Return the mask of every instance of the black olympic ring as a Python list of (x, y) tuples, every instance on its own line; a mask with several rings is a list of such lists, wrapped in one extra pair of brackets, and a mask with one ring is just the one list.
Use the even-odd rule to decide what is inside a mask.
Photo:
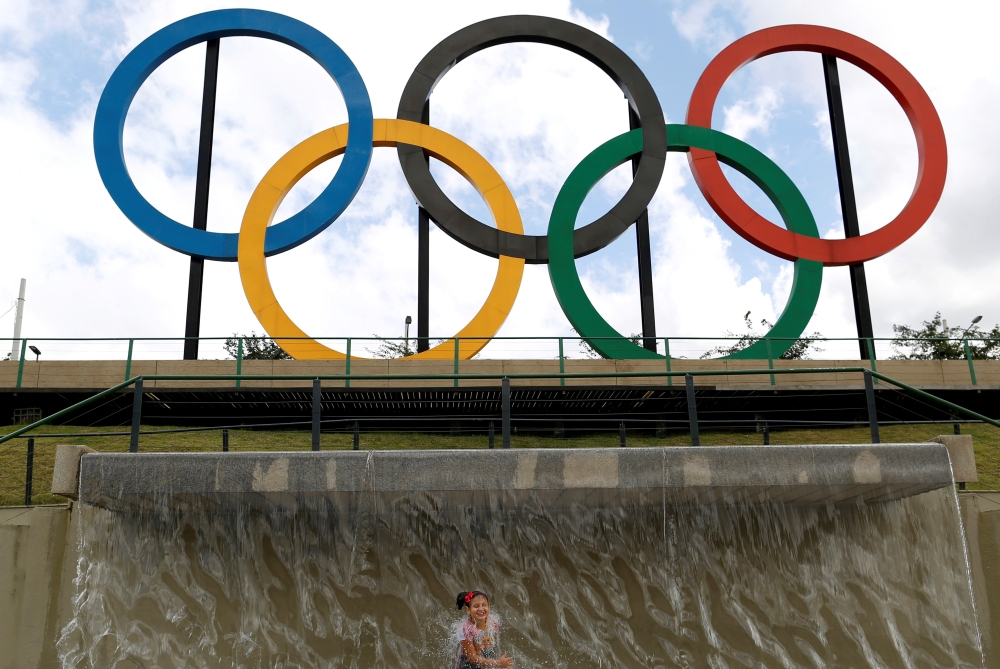
[[(608, 213), (574, 232), (574, 257), (581, 257), (602, 249), (622, 234), (640, 217), (658, 188), (664, 168), (667, 149), (665, 122), (660, 104), (652, 86), (638, 66), (616, 45), (593, 32), (570, 22), (540, 16), (506, 16), (483, 21), (459, 30), (439, 43), (419, 63), (404, 88), (397, 114), (398, 119), (421, 122), (424, 105), (438, 81), (455, 65), (468, 56), (495, 45), (519, 42), (541, 43), (562, 48), (584, 57), (609, 75), (622, 90), (639, 117), (643, 128), (643, 144), (641, 158), (631, 186), (619, 202)], [(415, 198), (442, 230), (464, 245), (491, 257), (506, 256), (525, 259), (527, 263), (540, 264), (549, 262), (547, 236), (522, 235), (501, 231), (468, 215), (450, 200), (433, 179), (422, 148), (399, 143), (397, 150), (403, 173)]]

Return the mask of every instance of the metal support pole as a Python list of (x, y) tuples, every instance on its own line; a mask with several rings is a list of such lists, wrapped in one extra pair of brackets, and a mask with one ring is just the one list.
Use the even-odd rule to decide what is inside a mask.
[(322, 402), (321, 384), (321, 380), (317, 378), (313, 380), (312, 397), (312, 451), (320, 451), (321, 406)]
[(235, 387), (241, 387), (241, 381), (243, 357), (243, 349), (244, 339), (241, 335), (238, 339), (236, 362), (236, 374), (237, 378), (235, 382)]
[[(635, 222), (636, 234), (641, 316), (643, 340), (643, 347), (656, 353), (655, 315), (654, 306), (648, 210), (644, 210)], [(641, 119), (629, 104), (629, 119), (630, 131), (641, 127)], [(633, 177), (638, 172), (639, 158), (633, 158), (632, 163)]]
[(127, 357), (124, 381), (125, 380), (127, 381), (130, 377), (133, 353), (134, 339), (130, 339), (129, 341)]
[(130, 443), (130, 452), (134, 453), (138, 453), (139, 437), (143, 398), (143, 378), (136, 379), (134, 387), (134, 395)]
[(27, 338), (21, 340), (20, 353), (18, 361), (18, 368), (16, 382), (16, 387), (19, 388), (22, 386), (25, 356), (27, 345)]
[(627, 448), (626, 430), (625, 429), (624, 422), (620, 422), (620, 435), (619, 433), (620, 440), (620, 448)]
[(508, 377), (502, 377), (502, 448), (509, 449), (511, 444), (510, 413), (511, 408), (510, 381)]
[[(826, 85), (829, 112), (845, 234), (847, 238), (860, 236), (857, 208), (847, 141), (846, 126), (836, 57), (824, 54), (822, 58)], [(870, 341), (874, 335), (864, 265), (858, 264), (849, 266), (855, 310), (861, 360), (875, 359), (875, 352)]]
[[(772, 347), (770, 338), (765, 338), (766, 347), (768, 364), (768, 368), (772, 370), (774, 369)], [(770, 375), (770, 385), (775, 387), (776, 383), (775, 375), (772, 372)]]
[(360, 433), (359, 422), (355, 420), (354, 424), (353, 441), (353, 450), (358, 451), (360, 448)]
[(964, 349), (969, 368), (971, 381), (972, 385), (977, 385), (977, 381), (973, 358), (968, 339), (963, 340)]
[(34, 445), (34, 438), (27, 438), (26, 478), (25, 487), (25, 506), (30, 506), (31, 504), (32, 493), (33, 471)]
[[(417, 321), (417, 353), (429, 350), (429, 243), (430, 221), (429, 213), (423, 207), (418, 207), (418, 277), (417, 286), (418, 290)], [(424, 104), (421, 116), (421, 122), (429, 125), (429, 98)], [(425, 159), (429, 165), (429, 157), (425, 152)]]
[(229, 429), (222, 429), (222, 452), (229, 452)]
[(691, 446), (700, 446), (700, 439), (696, 403), (693, 375), (685, 374), (686, 395), (688, 408), (689, 420), (689, 428), (691, 436)]
[[(200, 230), (207, 230), (207, 221), (214, 127), (220, 42), (218, 38), (206, 41), (206, 54), (196, 183), (193, 228)], [(198, 356), (203, 281), (204, 275), (204, 258), (192, 256), (190, 264), (184, 350), (184, 360), (196, 360)]]
[[(559, 349), (559, 368), (560, 374), (564, 374), (565, 372), (564, 340), (561, 336), (558, 341)], [(560, 377), (560, 386), (565, 386), (565, 377)]]
[[(345, 376), (350, 377), (351, 371), (351, 338), (347, 338), (346, 343), (345, 372)], [(345, 387), (348, 388), (350, 387), (350, 378), (345, 378)]]
[(495, 433), (494, 422), (490, 420), (488, 427), (488, 449), (495, 449)]
[(460, 346), (460, 341), (458, 337), (455, 337), (454, 342), (453, 371), (456, 376), (454, 380), (453, 387), (459, 387), (459, 380), (457, 376), (459, 372)]
[(23, 360), (23, 348), (19, 359), (18, 354), (18, 341), (21, 337), (22, 326), (26, 287), (26, 278), (21, 278), (19, 286), (19, 292), (16, 305), (15, 312), (14, 330), (11, 353), (11, 360)]
[[(664, 338), (665, 352), (666, 371), (671, 373), (671, 358), (670, 351), (669, 338)], [(673, 376), (667, 376), (667, 386), (673, 386), (672, 382)]]
[(770, 445), (770, 437), (769, 426), (767, 422), (764, 423), (763, 440), (763, 445)]
[(866, 370), (863, 372), (864, 378), (865, 390), (871, 437), (871, 443), (876, 444), (880, 443), (878, 420), (871, 372)]

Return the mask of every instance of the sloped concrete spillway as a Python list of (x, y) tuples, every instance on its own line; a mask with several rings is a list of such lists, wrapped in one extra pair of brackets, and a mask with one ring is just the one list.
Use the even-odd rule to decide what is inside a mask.
[(81, 463), (81, 550), (74, 617), (57, 643), (64, 667), (455, 667), (455, 593), (472, 588), (487, 591), (502, 622), (500, 645), (523, 667), (982, 667), (983, 662), (948, 452), (939, 444), (867, 446), (214, 454), (89, 454)]

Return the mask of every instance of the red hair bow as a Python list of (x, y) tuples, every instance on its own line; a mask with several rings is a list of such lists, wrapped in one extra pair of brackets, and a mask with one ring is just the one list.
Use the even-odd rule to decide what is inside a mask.
[(474, 592), (467, 592), (464, 599), (465, 599), (466, 604), (470, 603), (473, 597)]

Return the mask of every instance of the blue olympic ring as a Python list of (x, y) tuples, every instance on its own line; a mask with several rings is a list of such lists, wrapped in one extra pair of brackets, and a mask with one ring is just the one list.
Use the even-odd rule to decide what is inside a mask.
[(156, 32), (133, 49), (112, 74), (97, 107), (94, 132), (95, 157), (101, 177), (110, 195), (124, 214), (144, 233), (171, 249), (193, 256), (222, 261), (237, 261), (238, 233), (206, 232), (174, 221), (155, 208), (138, 192), (125, 164), (123, 149), (123, 129), (127, 112), (140, 86), (160, 64), (187, 47), (209, 40), (234, 36), (246, 36), (270, 39), (292, 46), (314, 59), (334, 80), (345, 100), (349, 119), (349, 136), (343, 160), (333, 180), (308, 207), (283, 222), (270, 226), (266, 235), (265, 255), (274, 255), (296, 247), (322, 232), (346, 209), (358, 191), (366, 175), (373, 151), (373, 113), (368, 93), (360, 74), (351, 60), (332, 40), (307, 24), (280, 14), (259, 10), (234, 9), (207, 12), (180, 20)]

